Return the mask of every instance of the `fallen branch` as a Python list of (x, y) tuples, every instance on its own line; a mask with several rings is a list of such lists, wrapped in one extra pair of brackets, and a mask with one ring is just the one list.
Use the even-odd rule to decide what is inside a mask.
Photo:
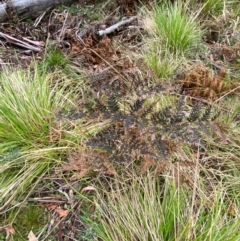
[(100, 36), (109, 34), (115, 31), (116, 30), (117, 30), (124, 25), (128, 24), (135, 20), (136, 18), (137, 20), (137, 16), (135, 16), (128, 19), (125, 19), (109, 27), (104, 30), (101, 30), (96, 33)]
[(111, 33), (115, 31), (115, 30), (119, 30), (122, 26), (130, 23), (136, 19), (137, 19), (137, 16), (135, 16), (128, 19), (124, 19), (121, 21), (103, 30), (96, 31), (97, 26), (93, 26), (85, 28), (79, 31), (80, 30), (75, 31), (75, 36), (78, 41), (83, 45), (85, 45), (84, 38), (90, 35), (94, 38), (103, 36)]
[(6, 41), (12, 44), (14, 44), (27, 49), (37, 52), (41, 51), (44, 44), (43, 42), (30, 40), (26, 38), (22, 38), (23, 40), (18, 39), (11, 36), (7, 34), (0, 32), (0, 37), (4, 38)]
[[(70, 4), (74, 2), (74, 0), (8, 0), (6, 3), (0, 4), (0, 22), (4, 22), (13, 18), (11, 9), (12, 10), (14, 10), (17, 14), (18, 15), (22, 17), (33, 17), (41, 14), (41, 12), (49, 8), (54, 7), (61, 4), (63, 5)], [(82, 0), (80, 0), (81, 3)]]

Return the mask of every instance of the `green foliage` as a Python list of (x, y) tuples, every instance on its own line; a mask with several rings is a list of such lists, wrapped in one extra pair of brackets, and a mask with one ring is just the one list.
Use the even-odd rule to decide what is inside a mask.
[(49, 68), (50, 70), (54, 70), (56, 68), (62, 69), (66, 68), (66, 67), (69, 62), (69, 61), (62, 51), (53, 47), (50, 47), (48, 51), (48, 52), (45, 57), (44, 62), (43, 64)]
[[(239, 240), (240, 236), (238, 229), (240, 222), (240, 217), (228, 216), (228, 208), (230, 204), (225, 195), (224, 187), (219, 187), (218, 191), (213, 191), (212, 198), (200, 199), (196, 193), (189, 190), (183, 186), (177, 186), (171, 176), (167, 175), (161, 178), (158, 178), (150, 173), (145, 176), (135, 176), (130, 180), (123, 179), (119, 178), (113, 182), (109, 192), (100, 190), (97, 201), (97, 208), (95, 216), (86, 220), (89, 226), (93, 228), (96, 238), (106, 241), (132, 241), (145, 240), (154, 241), (175, 240), (184, 241), (188, 240), (195, 241), (201, 240), (206, 241), (220, 240), (218, 241), (230, 240), (235, 241)], [(200, 189), (199, 183), (195, 183), (196, 189)]]
[[(37, 184), (52, 167), (64, 161), (69, 154), (83, 147), (88, 154), (87, 160), (94, 163), (109, 162), (119, 168), (123, 161), (128, 167), (134, 163), (144, 170), (144, 163), (152, 165), (153, 161), (157, 166), (166, 163), (166, 171), (176, 164), (171, 172), (159, 179), (149, 174), (145, 176), (133, 176), (133, 178), (116, 180), (108, 186), (105, 179), (95, 201), (96, 207), (95, 216), (84, 220), (88, 225), (83, 236), (74, 238), (88, 240), (125, 241), (145, 240), (154, 241), (169, 240), (188, 241), (239, 240), (239, 216), (227, 215), (228, 206), (232, 202), (238, 202), (238, 196), (230, 199), (233, 192), (239, 193), (240, 148), (239, 129), (239, 102), (237, 98), (232, 99), (234, 104), (227, 105), (225, 100), (220, 104), (226, 111), (214, 113), (215, 108), (221, 97), (213, 105), (192, 101), (192, 107), (183, 98), (177, 99), (178, 93), (158, 85), (144, 76), (144, 71), (139, 70), (141, 77), (138, 83), (127, 78), (129, 70), (114, 60), (113, 68), (120, 72), (118, 78), (109, 78), (110, 85), (101, 80), (90, 90), (86, 86), (79, 88), (83, 82), (79, 74), (74, 81), (68, 67), (69, 61), (61, 50), (51, 47), (46, 50), (44, 61), (32, 69), (2, 72), (0, 79), (0, 198), (0, 208), (3, 213), (25, 200), (31, 195)], [(202, 35), (199, 25), (198, 15), (205, 17), (223, 12), (224, 19), (231, 11), (225, 8), (225, 1), (207, 0), (193, 1), (156, 1), (153, 10), (147, 13), (152, 25), (148, 28), (149, 34), (142, 37), (146, 42), (144, 53), (145, 60), (154, 71), (157, 78), (173, 80), (179, 69), (184, 67), (188, 57), (194, 57), (194, 61), (204, 61), (196, 56)], [(44, 210), (40, 207), (29, 204), (15, 217), (17, 235), (15, 240), (25, 240), (30, 229), (37, 233), (44, 223)], [(102, 19), (102, 9), (114, 1), (97, 1), (104, 7), (97, 11), (90, 5), (79, 8), (74, 5), (69, 7), (61, 6), (58, 10), (81, 16), (84, 22)], [(187, 166), (191, 181), (195, 174), (189, 172), (197, 162), (201, 163), (200, 172), (205, 178), (206, 168), (216, 178), (214, 183), (210, 183), (208, 178), (198, 179), (190, 188), (180, 184), (182, 180), (179, 173)], [(200, 51), (205, 54), (216, 51), (203, 43)], [(206, 191), (201, 190), (195, 194), (203, 180), (207, 180)], [(238, 17), (239, 2), (235, 0), (233, 12)], [(221, 184), (222, 169), (224, 173), (224, 181), (230, 183), (226, 189)], [(98, 65), (88, 68), (97, 72), (105, 66)], [(81, 207), (85, 211), (90, 204), (86, 201)], [(214, 63), (218, 59), (217, 53), (208, 64)], [(234, 33), (229, 30), (229, 44)], [(195, 6), (199, 7), (196, 13), (190, 12)], [(237, 30), (238, 20), (231, 22)], [(116, 54), (123, 57), (120, 47)], [(46, 188), (53, 188), (51, 182)], [(0, 233), (0, 240), (5, 239)], [(231, 114), (225, 114), (230, 109)], [(128, 87), (133, 91), (129, 93)]]
[(15, 225), (14, 226), (16, 233), (13, 237), (14, 240), (20, 241), (24, 241), (28, 235), (31, 230), (34, 234), (36, 234), (40, 231), (42, 231), (43, 227), (49, 222), (48, 217), (46, 214), (46, 210), (45, 210), (44, 206), (31, 204), (32, 203), (28, 203), (26, 207), (22, 207), (17, 213), (17, 215), (15, 219), (14, 220)]
[[(26, 70), (7, 70), (3, 72), (0, 77), (1, 86), (0, 93), (1, 100), (0, 107), (0, 197), (0, 205), (8, 206), (13, 204), (13, 200), (22, 198), (22, 194), (26, 198), (31, 192), (44, 174), (48, 172), (50, 167), (54, 164), (59, 163), (66, 155), (67, 150), (70, 146), (79, 145), (80, 140), (86, 138), (88, 125), (85, 121), (85, 133), (81, 128), (80, 122), (76, 134), (69, 123), (63, 124), (59, 124), (56, 114), (58, 110), (73, 104), (68, 96), (74, 97), (75, 90), (69, 88), (74, 82), (60, 71), (49, 73), (45, 72), (47, 67), (41, 64), (41, 69), (39, 65), (35, 64), (34, 72), (30, 68)], [(64, 135), (64, 128), (68, 129), (67, 135)], [(24, 192), (28, 190), (27, 194)]]
[(79, 7), (75, 5), (71, 5), (68, 9), (69, 13), (75, 15), (80, 11)]
[(61, 91), (56, 91), (50, 87), (54, 77), (52, 74), (47, 74), (36, 65), (34, 75), (30, 71), (19, 70), (12, 72), (8, 71), (1, 74), (0, 80), (2, 87), (0, 91), (1, 102), (0, 107), (0, 142), (2, 152), (18, 147), (27, 146), (33, 146), (37, 143), (41, 145), (47, 142), (47, 135), (49, 131), (49, 127), (53, 124), (53, 111), (57, 106), (61, 106), (64, 102)]
[(182, 64), (183, 64), (185, 60), (178, 55), (172, 54), (168, 48), (163, 49), (157, 40), (152, 42), (149, 46), (148, 53), (144, 54), (144, 58), (146, 62), (152, 69), (158, 78), (163, 79), (167, 79), (174, 75)]
[(0, 241), (5, 241), (6, 239), (5, 240), (5, 235), (2, 233), (0, 233)]
[(146, 38), (146, 49), (143, 51), (145, 60), (150, 67), (154, 70), (158, 78), (168, 78), (174, 75), (180, 67), (183, 67), (184, 63), (186, 64), (186, 57), (192, 56), (192, 50), (197, 48), (201, 42), (202, 32), (196, 18), (197, 13), (193, 14), (187, 11), (188, 5), (177, 1), (173, 4), (168, 2), (168, 3), (155, 4), (152, 11), (146, 10), (147, 17), (145, 20), (145, 27), (149, 33), (149, 38)]
[[(74, 15), (78, 15), (83, 16), (83, 15), (90, 21), (94, 21), (101, 20), (103, 17), (101, 11), (95, 11), (95, 10), (97, 7), (98, 6), (88, 5), (81, 5), (81, 7), (80, 7), (76, 5), (72, 4), (71, 6), (67, 6), (61, 5), (57, 8), (60, 12), (67, 11), (71, 14)], [(105, 4), (105, 1), (98, 1), (97, 5), (99, 5), (98, 7), (103, 4)]]
[(192, 47), (196, 47), (201, 40), (201, 31), (196, 20), (196, 15), (191, 14), (186, 11), (187, 5), (182, 5), (184, 4), (176, 2), (173, 4), (168, 3), (158, 6), (157, 4), (154, 8), (152, 18), (154, 22), (154, 30), (158, 39), (159, 39), (159, 44), (167, 47), (171, 52), (176, 53), (185, 53), (189, 51)]
[(224, 6), (224, 5), (226, 1), (222, 0), (204, 0), (203, 3), (202, 13), (204, 14), (208, 14), (210, 13), (216, 15), (222, 13)]
[(34, 22), (32, 18), (28, 18), (24, 19), (24, 23), (25, 22), (29, 24), (33, 24)]

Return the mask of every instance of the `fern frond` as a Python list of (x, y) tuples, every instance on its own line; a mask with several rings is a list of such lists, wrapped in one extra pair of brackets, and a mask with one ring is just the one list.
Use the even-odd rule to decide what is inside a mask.
[(141, 118), (144, 118), (145, 117), (152, 112), (153, 108), (153, 105), (149, 105), (151, 106), (144, 108), (141, 114), (140, 115)]
[(167, 107), (165, 108), (160, 111), (156, 112), (151, 115), (151, 119), (155, 125), (156, 124), (165, 125), (170, 124), (170, 120), (172, 116), (172, 115), (169, 109), (171, 108)]
[(202, 121), (209, 121), (210, 119), (212, 106), (211, 105), (207, 106), (207, 107), (204, 112), (201, 118)]
[(117, 101), (115, 96), (114, 95), (110, 95), (108, 98), (107, 105), (109, 111), (113, 113), (117, 113), (115, 112), (119, 111), (118, 101)]
[(137, 99), (133, 105), (130, 105), (131, 112), (135, 112), (142, 108), (143, 104), (145, 100), (146, 99)]
[(220, 115), (220, 111), (218, 111), (211, 117), (211, 121), (213, 121), (217, 119)]
[(158, 155), (159, 157), (166, 158), (168, 153), (168, 149), (165, 144), (161, 139), (161, 136), (157, 136), (157, 137), (152, 143), (153, 148)]
[(94, 99), (96, 103), (96, 107), (99, 111), (104, 112), (107, 110), (106, 104), (105, 106), (103, 103), (101, 103), (99, 99)]
[(185, 115), (184, 109), (186, 102), (185, 104), (185, 100), (186, 96), (182, 95), (178, 101), (177, 105), (176, 110), (177, 111), (175, 121), (177, 122), (181, 122), (183, 119)]
[(194, 105), (192, 109), (188, 118), (186, 119), (190, 122), (194, 122), (199, 119), (199, 117), (201, 113), (201, 109), (200, 105), (196, 104), (197, 105)]
[(125, 117), (123, 121), (123, 125), (125, 130), (128, 132), (129, 128), (134, 125), (137, 121), (137, 117), (135, 115), (131, 114), (130, 114), (126, 116)]
[(185, 100), (186, 96), (182, 95), (179, 99), (176, 107), (177, 108), (177, 112), (183, 111), (184, 105), (185, 107), (186, 101)]

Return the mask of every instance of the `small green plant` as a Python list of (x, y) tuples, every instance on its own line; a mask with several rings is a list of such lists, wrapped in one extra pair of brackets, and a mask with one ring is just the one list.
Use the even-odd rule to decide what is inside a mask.
[[(102, 18), (102, 13), (98, 11), (95, 11), (95, 7), (94, 7), (90, 5), (82, 6), (80, 7), (75, 5), (67, 6), (60, 5), (57, 9), (61, 12), (62, 12), (67, 10), (70, 14), (75, 15), (85, 15), (90, 21), (94, 21), (99, 20)], [(96, 4), (103, 4), (100, 0), (100, 2)]]
[(0, 233), (0, 241), (5, 241), (6, 239), (4, 238), (6, 238), (4, 234), (2, 233)]
[(44, 207), (44, 206), (29, 203), (24, 207), (20, 208), (15, 219), (14, 220), (14, 227), (16, 232), (13, 236), (13, 240), (22, 241), (26, 240), (26, 238), (31, 230), (32, 231), (36, 234), (44, 228), (44, 226), (51, 220), (48, 220), (48, 216), (46, 215), (46, 211)]
[(80, 12), (80, 10), (78, 6), (76, 5), (71, 5), (68, 9), (69, 13), (75, 15)]
[(177, 72), (178, 69), (183, 65), (185, 61), (184, 58), (178, 55), (171, 53), (168, 48), (163, 49), (159, 44), (157, 41), (154, 43), (152, 42), (149, 46), (148, 51), (147, 53), (143, 55), (146, 62), (152, 69), (158, 78), (163, 79), (168, 79)]
[(34, 24), (32, 23), (34, 22), (32, 18), (28, 18), (24, 19), (25, 22), (30, 24)]
[(62, 51), (53, 47), (51, 47), (46, 55), (45, 59), (44, 60), (44, 65), (48, 67), (48, 68), (52, 70), (53, 69), (57, 68), (64, 69), (67, 65), (69, 62), (69, 61)]

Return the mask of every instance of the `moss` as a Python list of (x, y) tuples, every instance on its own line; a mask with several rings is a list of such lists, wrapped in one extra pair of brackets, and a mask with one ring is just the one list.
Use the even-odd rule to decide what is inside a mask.
[(46, 214), (45, 208), (41, 205), (37, 204), (27, 204), (27, 206), (21, 208), (18, 213), (14, 221), (14, 228), (16, 232), (17, 233), (13, 236), (13, 240), (16, 241), (26, 240), (29, 233), (32, 230), (34, 234), (36, 234), (43, 229), (47, 222), (48, 222), (48, 218)]

